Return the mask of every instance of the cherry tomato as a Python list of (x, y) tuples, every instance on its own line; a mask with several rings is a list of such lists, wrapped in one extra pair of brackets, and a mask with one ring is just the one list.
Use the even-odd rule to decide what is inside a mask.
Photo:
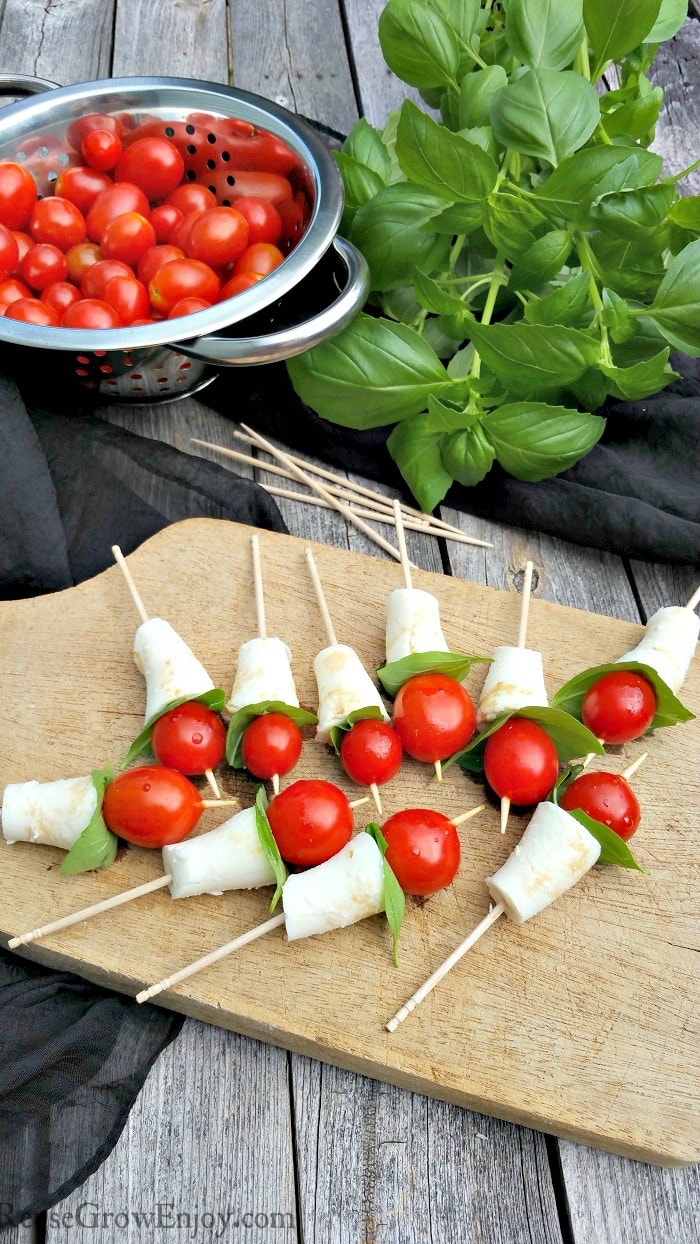
[(583, 699), (581, 713), (583, 722), (602, 742), (610, 744), (621, 744), (637, 738), (644, 734), (650, 726), (656, 711), (657, 702), (655, 693), (650, 683), (641, 675), (635, 672), (622, 670), (606, 674), (590, 687)]
[(136, 320), (147, 316), (150, 309), (148, 291), (143, 284), (132, 276), (128, 277), (119, 275), (111, 278), (105, 284), (102, 297), (104, 302), (115, 310), (124, 326), (131, 324)]
[(262, 279), (262, 275), (250, 273), (232, 277), (222, 286), (219, 297), (219, 301), (223, 301), (227, 299), (235, 296), (252, 286)]
[(5, 313), (6, 318), (26, 323), (44, 326), (60, 326), (61, 320), (58, 313), (50, 306), (35, 298), (25, 297), (11, 302)]
[(159, 269), (166, 263), (176, 259), (185, 259), (185, 254), (181, 249), (173, 245), (164, 244), (154, 246), (148, 249), (138, 261), (136, 273), (139, 280), (148, 286)]
[(54, 185), (54, 193), (72, 202), (83, 215), (87, 214), (98, 196), (113, 184), (111, 178), (104, 173), (92, 168), (81, 166), (75, 166), (62, 169)]
[(303, 234), (305, 218), (305, 209), (301, 202), (291, 198), (276, 204), (276, 209), (280, 217), (282, 228), (282, 232), (278, 244), (283, 253), (287, 254), (294, 246)]
[(122, 326), (122, 320), (114, 309), (101, 299), (82, 299), (75, 303), (65, 312), (62, 322), (62, 327), (92, 329), (117, 328)]
[(421, 896), (431, 894), (449, 885), (457, 873), (461, 857), (461, 847), (456, 828), (448, 818), (438, 812), (426, 809), (410, 809), (394, 814), (381, 828), (387, 843), (386, 859), (405, 893)]
[(165, 138), (151, 137), (143, 137), (131, 142), (119, 159), (115, 171), (115, 181), (120, 182), (129, 182), (140, 187), (144, 192), (149, 200), (160, 200), (165, 198), (178, 187), (183, 178), (185, 169), (183, 158), (175, 146)]
[(184, 315), (190, 315), (209, 308), (213, 304), (202, 299), (193, 297), (188, 297), (179, 300), (172, 308), (167, 317), (169, 319), (174, 319)]
[(95, 299), (102, 299), (107, 282), (115, 276), (121, 276), (131, 279), (135, 279), (132, 269), (126, 264), (117, 260), (101, 259), (87, 269), (80, 283), (82, 298)]
[(249, 273), (254, 273), (263, 276), (267, 275), (283, 262), (284, 257), (282, 253), (277, 247), (267, 243), (260, 242), (248, 247), (234, 265), (234, 275), (241, 275)]
[(284, 860), (291, 864), (306, 867), (321, 863), (335, 854), (350, 840), (353, 828), (353, 815), (346, 795), (332, 783), (322, 780), (299, 780), (275, 796), (268, 805), (267, 814), (273, 835)]
[(624, 840), (628, 840), (636, 831), (641, 819), (641, 809), (635, 794), (624, 777), (620, 775), (602, 772), (590, 772), (581, 775), (571, 783), (560, 800), (560, 806), (568, 811), (580, 809), (596, 820), (606, 825)]
[(223, 267), (233, 262), (242, 256), (248, 245), (248, 224), (244, 217), (233, 208), (227, 207), (218, 207), (205, 212), (192, 224), (187, 241), (187, 252), (190, 257), (201, 260), (213, 267)]
[(19, 249), (17, 241), (12, 231), (4, 225), (0, 224), (0, 278), (4, 278), (10, 275), (17, 267), (19, 260)]
[(10, 275), (20, 279), (21, 277), (21, 264), (28, 251), (34, 247), (35, 243), (33, 239), (27, 234), (21, 231), (12, 231), (16, 243), (18, 248), (18, 261)]
[(169, 243), (174, 227), (183, 219), (184, 213), (177, 207), (166, 203), (157, 207), (152, 211), (150, 219), (156, 235), (156, 240), (158, 244)]
[(29, 232), (36, 242), (50, 243), (65, 252), (86, 238), (86, 222), (79, 210), (68, 200), (56, 197), (39, 200), (34, 207), (29, 224)]
[(81, 151), (87, 165), (96, 170), (105, 172), (114, 168), (122, 153), (122, 144), (118, 135), (106, 129), (94, 129), (84, 136), (81, 145)]
[(255, 718), (245, 731), (242, 741), (242, 754), (245, 766), (255, 776), (264, 780), (270, 780), (275, 774), (282, 776), (291, 771), (298, 762), (302, 748), (302, 736), (298, 726), (287, 716), (281, 713), (268, 713)]
[(11, 161), (0, 161), (0, 222), (8, 228), (22, 230), (26, 228), (37, 200), (37, 186), (31, 174), (24, 166)]
[(214, 186), (215, 192), (220, 195), (222, 200), (229, 199), (231, 204), (235, 206), (237, 200), (242, 197), (252, 197), (261, 198), (275, 206), (282, 202), (293, 199), (292, 187), (286, 177), (262, 171), (249, 171), (238, 168), (229, 170), (212, 173), (210, 185)]
[(397, 694), (394, 706), (394, 727), (406, 752), (417, 760), (429, 763), (445, 759), (465, 747), (472, 737), (476, 728), (475, 711), (470, 697), (460, 683), (445, 675), (435, 673), (418, 675), (407, 681)]
[(151, 765), (123, 771), (106, 788), (102, 808), (104, 822), (112, 832), (134, 844), (146, 847), (160, 847), (181, 841), (196, 825), (203, 809), (199, 792), (183, 774), (171, 768)]
[(186, 254), (189, 242), (189, 236), (195, 222), (201, 218), (204, 214), (204, 210), (195, 210), (184, 215), (182, 219), (174, 228), (171, 234), (169, 244), (180, 249)]
[(235, 209), (247, 220), (249, 227), (249, 245), (261, 242), (275, 245), (279, 242), (282, 232), (282, 222), (279, 212), (265, 199), (250, 196), (237, 199)]
[(215, 195), (206, 187), (197, 183), (187, 183), (179, 186), (168, 195), (165, 202), (165, 206), (177, 207), (184, 217), (194, 212), (202, 212), (213, 208), (217, 206)]
[(148, 218), (150, 214), (149, 204), (142, 190), (138, 186), (128, 183), (121, 183), (109, 187), (98, 195), (88, 213), (86, 222), (88, 235), (92, 240), (100, 242), (105, 229), (111, 220), (126, 213), (135, 212)]
[(21, 265), (21, 276), (34, 291), (40, 291), (57, 282), (65, 282), (68, 274), (68, 267), (65, 254), (55, 246), (47, 243), (39, 243), (27, 252)]
[(484, 752), (484, 771), (489, 784), (498, 796), (509, 798), (514, 805), (531, 806), (546, 798), (554, 786), (558, 773), (558, 758), (555, 746), (549, 736), (536, 722), (523, 718), (513, 717), (488, 738)]
[(220, 286), (219, 279), (212, 269), (200, 261), (192, 259), (172, 260), (159, 269), (149, 286), (149, 295), (152, 306), (163, 315), (167, 315), (176, 303), (185, 297), (196, 297), (210, 303), (216, 301)]
[(187, 775), (202, 774), (218, 765), (225, 755), (226, 731), (220, 718), (214, 711), (195, 701), (190, 701), (170, 710), (157, 719), (152, 732), (152, 749), (160, 763)]
[(23, 283), (15, 278), (8, 278), (0, 282), (0, 315), (5, 315), (9, 306), (14, 302), (20, 299), (31, 299), (31, 292), (27, 286)]
[(106, 259), (117, 259), (135, 267), (144, 253), (156, 245), (155, 232), (149, 220), (137, 212), (128, 212), (112, 219), (105, 228), (100, 240), (102, 251)]
[(75, 285), (65, 281), (60, 281), (45, 287), (40, 296), (40, 301), (52, 307), (62, 319), (68, 308), (80, 300), (81, 296), (80, 292)]
[(83, 278), (88, 269), (104, 258), (98, 244), (86, 241), (78, 244), (65, 253), (68, 267), (68, 279), (80, 287)]
[(340, 760), (343, 768), (352, 781), (365, 786), (385, 784), (395, 776), (401, 764), (403, 750), (398, 733), (386, 722), (367, 719), (357, 722), (343, 737), (340, 749)]
[(106, 130), (117, 135), (121, 139), (123, 132), (123, 125), (118, 117), (110, 114), (93, 113), (78, 118), (69, 125), (66, 134), (66, 140), (76, 151), (80, 151), (84, 137), (94, 130)]

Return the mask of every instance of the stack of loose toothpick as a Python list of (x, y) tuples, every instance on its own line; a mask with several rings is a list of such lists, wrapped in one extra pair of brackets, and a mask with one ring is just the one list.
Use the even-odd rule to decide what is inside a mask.
[[(192, 443), (218, 452), (236, 461), (305, 485), (309, 490), (308, 494), (281, 487), (262, 485), (270, 494), (337, 511), (394, 559), (400, 559), (396, 545), (383, 538), (367, 521), (395, 527), (394, 506), (390, 498), (283, 451), (247, 425), (241, 423), (242, 432), (234, 431), (234, 437), (249, 447), (263, 451), (276, 460), (279, 465), (261, 461), (251, 455), (195, 438)], [(406, 529), (460, 543), (485, 547), (493, 547), (489, 542), (466, 535), (458, 527), (401, 503), (402, 522)]]

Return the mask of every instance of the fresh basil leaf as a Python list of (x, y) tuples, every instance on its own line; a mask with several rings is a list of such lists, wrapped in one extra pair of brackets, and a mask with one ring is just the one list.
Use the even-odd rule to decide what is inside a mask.
[(572, 238), (567, 230), (552, 230), (536, 240), (513, 265), (511, 276), (511, 287), (519, 289), (538, 289), (555, 278), (568, 259), (572, 248)]
[(458, 351), (450, 360), (447, 365), (448, 375), (453, 379), (462, 379), (469, 376), (472, 368), (475, 353), (473, 345), (469, 343)]
[(422, 307), (428, 311), (438, 314), (458, 314), (463, 311), (464, 305), (460, 298), (446, 290), (436, 281), (419, 270), (415, 271), (414, 280), (416, 295)]
[(426, 223), (422, 228), (440, 234), (447, 234), (450, 238), (457, 233), (468, 235), (478, 228), (483, 222), (486, 210), (486, 202), (472, 201), (450, 204), (446, 206)]
[(500, 65), (494, 64), (467, 74), (463, 77), (460, 86), (458, 117), (460, 129), (490, 125), (491, 106), (495, 97), (507, 84), (508, 79), (505, 69)]
[(592, 227), (623, 238), (632, 239), (646, 235), (664, 223), (676, 195), (675, 187), (667, 182), (655, 186), (607, 194), (589, 208), (589, 222)]
[(475, 321), (469, 323), (468, 334), (483, 359), (515, 396), (560, 387), (570, 383), (582, 375), (586, 368), (597, 363), (600, 356), (600, 344), (576, 329), (556, 326), (544, 327), (522, 323), (483, 326)]
[(505, 34), (509, 46), (515, 55), (523, 64), (534, 68), (543, 67), (555, 70), (560, 70), (571, 64), (585, 36), (583, 21), (582, 0), (508, 0), (506, 11)]
[(602, 293), (603, 310), (602, 322), (609, 330), (614, 342), (621, 343), (629, 339), (635, 331), (635, 322), (631, 315), (627, 302), (621, 298), (614, 291), (603, 288)]
[(423, 338), (435, 351), (439, 358), (444, 361), (450, 358), (457, 350), (458, 344), (442, 330), (440, 319), (429, 317), (425, 322), (422, 329)]
[(479, 657), (468, 654), (445, 652), (427, 652), (413, 653), (395, 662), (386, 663), (377, 669), (377, 675), (385, 691), (393, 699), (405, 682), (421, 673), (438, 673), (446, 675), (460, 682), (467, 678), (473, 663), (490, 663), (491, 658)]
[(559, 165), (536, 191), (539, 202), (544, 211), (549, 206), (567, 219), (576, 220), (583, 206), (591, 203), (603, 194), (630, 188), (654, 185), (661, 171), (663, 159), (654, 153), (639, 149), (632, 151), (626, 147), (603, 146), (590, 148), (575, 153)]
[(391, 162), (389, 154), (379, 131), (364, 118), (360, 118), (352, 128), (342, 146), (342, 152), (377, 175), (383, 184), (389, 184), (391, 173)]
[(534, 721), (546, 732), (554, 744), (560, 764), (565, 764), (589, 753), (604, 754), (604, 748), (595, 736), (573, 716), (553, 704), (548, 707), (525, 707), (513, 712), (501, 714), (486, 729), (481, 732), (460, 752), (443, 763), (443, 770), (456, 761), (468, 772), (483, 772), (483, 754), (488, 738), (512, 718), (522, 718)]
[(597, 862), (601, 864), (610, 864), (645, 872), (636, 861), (626, 842), (617, 834), (606, 825), (592, 818), (581, 809), (575, 809), (567, 812), (571, 816), (589, 832), (601, 844), (601, 852)]
[(90, 821), (65, 856), (59, 870), (62, 875), (75, 875), (83, 872), (109, 867), (115, 860), (118, 847), (118, 837), (108, 830), (102, 815), (102, 806), (106, 787), (113, 778), (113, 771), (109, 768), (105, 770), (94, 770), (91, 775), (97, 798), (96, 809)]
[(297, 394), (321, 416), (342, 426), (364, 429), (384, 425), (416, 414), (427, 406), (428, 394), (448, 393), (454, 386), (438, 357), (418, 332), (404, 325), (360, 315), (341, 333), (287, 363), (288, 371)]
[(610, 137), (625, 136), (644, 141), (652, 141), (654, 134), (654, 128), (658, 119), (663, 101), (663, 91), (661, 87), (657, 87), (644, 96), (632, 100), (614, 111), (605, 118), (604, 125), (605, 131)]
[(659, 16), (660, 0), (611, 0), (583, 0), (583, 13), (586, 30), (597, 63), (593, 76), (594, 81), (598, 78), (608, 63), (620, 60), (638, 46), (646, 41)]
[(416, 297), (414, 286), (407, 286), (402, 288), (386, 292), (381, 295), (376, 295), (377, 301), (386, 316), (404, 324), (413, 325), (421, 311), (421, 306)]
[(576, 675), (562, 686), (552, 699), (552, 706), (560, 708), (580, 720), (582, 702), (589, 688), (607, 673), (629, 671), (639, 673), (651, 683), (657, 698), (657, 706), (655, 715), (650, 726), (651, 730), (675, 725), (693, 720), (695, 715), (685, 708), (668, 686), (652, 668), (642, 663), (634, 661), (619, 661), (592, 667)]
[(553, 788), (547, 800), (559, 806), (561, 796), (573, 781), (585, 771), (585, 764), (575, 764), (568, 766), (562, 770)]
[(391, 69), (404, 81), (418, 88), (452, 85), (456, 87), (460, 68), (460, 45), (454, 30), (441, 14), (420, 0), (389, 0), (379, 18), (379, 40), (385, 60)]
[(442, 459), (446, 469), (456, 481), (466, 487), (474, 486), (486, 477), (492, 466), (496, 456), (494, 448), (490, 441), (482, 424), (478, 422), (469, 427), (453, 433), (444, 439), (441, 446)]
[(681, 228), (695, 234), (700, 234), (700, 196), (690, 196), (677, 200), (671, 207), (669, 211), (670, 220)]
[(590, 138), (600, 119), (600, 108), (598, 98), (592, 85), (575, 72), (546, 69), (531, 69), (505, 87), (494, 100), (491, 112), (491, 122), (497, 140), (505, 146), (527, 155), (546, 160), (553, 165), (559, 165)]
[(393, 871), (386, 860), (387, 843), (378, 824), (372, 823), (366, 827), (365, 831), (375, 840), (382, 857), (384, 873), (384, 908), (388, 923), (392, 933), (394, 963), (398, 967), (398, 937), (403, 923), (405, 911), (405, 898), (404, 893)]
[(599, 233), (591, 236), (590, 247), (594, 257), (599, 278), (610, 288), (623, 297), (643, 299), (654, 296), (664, 275), (663, 247), (653, 248), (648, 241), (635, 240), (612, 237)]
[(500, 464), (516, 478), (531, 482), (536, 482), (566, 470), (587, 453), (600, 438), (605, 427), (605, 420), (589, 413), (535, 402), (523, 402), (502, 406), (485, 416), (485, 428)]
[(485, 126), (459, 127), (459, 134), (470, 143), (480, 148), (490, 156), (493, 160), (497, 160), (500, 149), (496, 142), (493, 132), (490, 126), (484, 125)]
[(330, 744), (338, 755), (344, 734), (350, 731), (354, 725), (361, 721), (368, 720), (384, 721), (382, 711), (375, 705), (354, 710), (345, 717), (344, 721), (330, 728)]
[(264, 786), (261, 784), (256, 791), (255, 806), (256, 827), (259, 844), (273, 871), (276, 881), (276, 888), (271, 901), (269, 911), (274, 911), (279, 900), (288, 874), (272, 832), (266, 811), (268, 802)]
[(545, 325), (581, 326), (590, 308), (589, 298), (590, 282), (588, 274), (584, 272), (569, 276), (566, 282), (543, 297), (530, 299), (523, 314), (527, 323)]
[(433, 406), (431, 413), (418, 415), (403, 421), (394, 428), (386, 442), (391, 456), (420, 506), (426, 513), (431, 512), (444, 497), (454, 480), (443, 464), (440, 445), (444, 433), (463, 426), (464, 416), (459, 412), (435, 405), (435, 399), (431, 399)]
[(570, 390), (582, 406), (589, 411), (595, 411), (605, 402), (610, 386), (608, 379), (598, 370), (590, 368), (576, 381), (570, 385)]
[(402, 183), (381, 188), (373, 199), (358, 209), (353, 221), (351, 239), (363, 254), (370, 266), (372, 288), (381, 291), (404, 286), (416, 267), (428, 271), (445, 265), (449, 253), (450, 239), (422, 229), (444, 207), (444, 199), (420, 186)]
[(622, 367), (630, 366), (636, 363), (645, 361), (659, 352), (665, 345), (664, 338), (654, 324), (645, 315), (637, 319), (633, 319), (634, 331), (632, 336), (619, 343), (613, 336), (612, 356), (615, 364)]
[(678, 378), (678, 374), (667, 365), (671, 348), (667, 347), (651, 358), (628, 367), (600, 365), (600, 369), (610, 381), (609, 392), (614, 396), (623, 400), (637, 400), (653, 395), (665, 387), (673, 380)]
[(377, 173), (342, 151), (332, 153), (342, 176), (344, 191), (343, 229), (349, 233), (357, 210), (374, 197), (385, 184)]
[(694, 357), (700, 356), (700, 238), (687, 245), (671, 262), (659, 286), (651, 306), (644, 312), (656, 325), (669, 343)]
[(483, 201), (494, 188), (497, 176), (497, 165), (483, 150), (435, 121), (407, 98), (402, 105), (397, 134), (396, 154), (403, 172), (408, 179), (449, 200)]
[(200, 703), (217, 713), (221, 713), (225, 705), (226, 699), (226, 692), (219, 687), (197, 696), (182, 696), (170, 702), (152, 718), (148, 721), (142, 730), (130, 746), (120, 765), (121, 770), (125, 768), (136, 758), (143, 755), (152, 755), (151, 738), (154, 725), (164, 714), (183, 704), (193, 702)]
[[(480, 0), (431, 0), (432, 7), (437, 10), (454, 31), (461, 48), (467, 48), (472, 46), (472, 41), (480, 14)], [(473, 66), (474, 62), (472, 57), (467, 55), (466, 59), (467, 67)]]
[(490, 196), (484, 223), (484, 230), (498, 252), (510, 260), (516, 260), (532, 248), (536, 240), (536, 232), (545, 222), (545, 217), (528, 201), (519, 200), (509, 193), (499, 192)]
[(281, 701), (266, 701), (245, 706), (235, 712), (229, 723), (226, 746), (226, 758), (229, 765), (235, 769), (245, 768), (242, 755), (242, 744), (243, 736), (247, 728), (257, 717), (271, 713), (283, 714), (299, 726), (316, 723), (318, 719), (314, 714)]
[(656, 44), (673, 38), (682, 26), (688, 14), (688, 7), (687, 0), (661, 0), (661, 5), (654, 25), (645, 38), (645, 43)]

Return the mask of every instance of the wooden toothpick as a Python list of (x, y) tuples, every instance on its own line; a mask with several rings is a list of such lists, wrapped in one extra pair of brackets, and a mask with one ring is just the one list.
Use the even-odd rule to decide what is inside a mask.
[(642, 754), (633, 762), (619, 775), (628, 781), (634, 773), (641, 767), (648, 757), (648, 752)]
[(395, 1032), (398, 1027), (449, 972), (463, 956), (504, 913), (505, 909), (504, 904), (500, 903), (494, 907), (472, 932), (451, 954), (386, 1024), (386, 1029), (391, 1033)]
[(688, 601), (685, 607), (691, 611), (695, 609), (700, 602), (700, 586), (699, 584), (695, 591)]
[(370, 802), (369, 797), (363, 797), (349, 802), (350, 809), (352, 809)]
[(228, 799), (201, 800), (201, 804), (202, 808), (214, 808), (238, 805), (239, 801), (235, 798)]
[(456, 827), (477, 815), (486, 809), (487, 805), (484, 803), (474, 808), (451, 819), (452, 824)]
[[(533, 572), (534, 567), (532, 560), (528, 560), (525, 567), (517, 643), (517, 647), (522, 649), (526, 648), (526, 641)], [(500, 806), (500, 834), (505, 834), (507, 827), (511, 805), (511, 799), (506, 796), (502, 796)]]
[(99, 902), (13, 938), (7, 943), (10, 949), (25, 945), (78, 923), (92, 918), (108, 910), (115, 908), (147, 894), (158, 890), (170, 884), (172, 877), (169, 873), (160, 877), (105, 900)]
[(280, 914), (220, 947), (187, 966), (137, 994), (136, 1001), (142, 1003), (159, 994), (234, 952), (240, 948), (261, 937), (284, 924), (285, 919), (284, 912)]
[(381, 817), (383, 814), (383, 810), (378, 785), (375, 783), (371, 783), (369, 787), (370, 791), (377, 812)]
[(393, 506), (398, 548), (404, 580), (404, 585), (408, 590), (412, 589), (411, 565), (408, 558), (403, 521), (400, 502), (394, 499)]
[(266, 639), (267, 635), (265, 609), (259, 538), (257, 534), (252, 534), (251, 539), (255, 598), (258, 634), (260, 638)]
[(333, 646), (337, 645), (337, 639), (328, 607), (316, 565), (312, 550), (307, 547), (305, 553), (314, 588), (318, 606), (325, 628), (329, 645)]

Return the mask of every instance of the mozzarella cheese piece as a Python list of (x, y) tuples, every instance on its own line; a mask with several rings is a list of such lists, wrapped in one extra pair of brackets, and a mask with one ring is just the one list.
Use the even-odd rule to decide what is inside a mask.
[(55, 846), (67, 851), (72, 847), (91, 820), (97, 808), (98, 798), (92, 777), (86, 776), (41, 783), (34, 781), (9, 784), (5, 789), (0, 816), (4, 838), (9, 843), (24, 841)]
[(642, 640), (634, 649), (620, 657), (617, 661), (637, 661), (653, 668), (676, 695), (680, 690), (695, 652), (700, 628), (700, 619), (694, 611), (681, 607), (667, 607), (659, 610), (649, 619)]
[(415, 653), (439, 651), (449, 652), (441, 627), (438, 599), (433, 595), (420, 589), (400, 588), (391, 592), (386, 601), (386, 663), (395, 662)]
[(384, 873), (381, 852), (370, 834), (362, 832), (355, 836), (335, 856), (321, 864), (304, 872), (290, 875), (283, 888), (283, 905), (286, 921), (286, 929), (289, 940), (321, 934), (336, 928), (345, 927), (384, 910)]
[(169, 887), (172, 898), (184, 898), (206, 893), (219, 894), (227, 890), (250, 889), (275, 884), (274, 872), (260, 845), (256, 828), (255, 807), (250, 807), (238, 813), (213, 830), (201, 835), (163, 848), (162, 853), (164, 870), (174, 878)]
[(241, 708), (269, 701), (280, 701), (293, 707), (300, 707), (291, 667), (291, 652), (282, 640), (274, 637), (262, 638), (257, 637), (246, 642), (239, 648), (235, 682), (226, 708), (232, 715)]
[(548, 699), (544, 681), (542, 656), (539, 651), (511, 646), (499, 646), (494, 649), (493, 658), (479, 700), (476, 717), (478, 729), (483, 729), (500, 714), (515, 711), (523, 707), (548, 706)]
[(353, 649), (343, 644), (334, 644), (320, 651), (313, 662), (317, 683), (319, 700), (318, 721), (316, 740), (323, 743), (329, 742), (331, 728), (342, 723), (353, 711), (369, 707), (379, 707), (383, 718), (387, 723), (390, 719), (378, 690)]
[(539, 804), (520, 842), (503, 865), (486, 883), (493, 898), (504, 903), (507, 917), (519, 924), (536, 915), (579, 881), (598, 859), (602, 848), (597, 840), (567, 812), (552, 803), (544, 802)]
[(207, 672), (189, 647), (166, 620), (158, 618), (152, 618), (141, 624), (137, 631), (134, 642), (134, 661), (146, 680), (146, 705), (145, 720), (146, 724), (157, 718), (172, 701), (185, 697), (192, 699), (214, 689), (214, 684)]

